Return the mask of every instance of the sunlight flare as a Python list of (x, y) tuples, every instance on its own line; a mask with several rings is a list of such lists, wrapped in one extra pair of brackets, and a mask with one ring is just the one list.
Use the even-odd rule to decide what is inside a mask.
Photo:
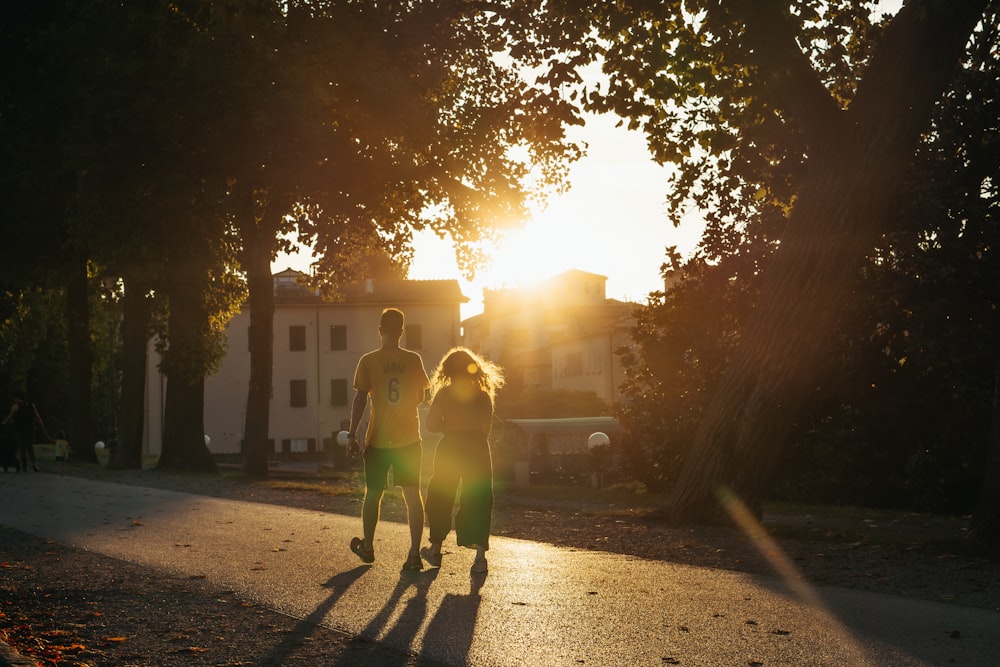
[(853, 639), (852, 633), (830, 610), (816, 589), (805, 579), (780, 547), (746, 505), (729, 487), (723, 486), (716, 490), (717, 499), (733, 521), (748, 537), (798, 599), (827, 618), (831, 628), (845, 643), (849, 643), (861, 652), (862, 646)]

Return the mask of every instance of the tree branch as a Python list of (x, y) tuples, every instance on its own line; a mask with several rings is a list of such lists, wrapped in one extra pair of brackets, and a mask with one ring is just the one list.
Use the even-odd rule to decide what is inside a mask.
[(888, 114), (904, 113), (908, 109), (921, 106), (928, 95), (938, 96), (952, 75), (974, 26), (981, 20), (989, 0), (963, 0), (959, 2), (942, 2), (938, 0), (910, 0), (905, 3), (888, 27), (873, 56), (869, 67), (859, 87), (851, 108), (861, 115), (871, 106), (883, 106)]
[(767, 82), (781, 111), (802, 130), (808, 145), (813, 146), (827, 134), (831, 123), (835, 123), (840, 109), (828, 90), (823, 84), (812, 65), (795, 40), (796, 28), (781, 3), (774, 0), (733, 0), (719, 6), (744, 26), (745, 52)]

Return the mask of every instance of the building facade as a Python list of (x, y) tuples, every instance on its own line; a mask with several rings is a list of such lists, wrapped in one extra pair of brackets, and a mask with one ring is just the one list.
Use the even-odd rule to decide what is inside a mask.
[(631, 304), (606, 298), (606, 276), (571, 269), (533, 288), (519, 288), (484, 291), (484, 313), (463, 321), (463, 339), (466, 346), (502, 365), (512, 387), (592, 391), (609, 404), (620, 400), (619, 388), (624, 378), (617, 349), (631, 344), (629, 330), (633, 324)]
[[(349, 420), (353, 396), (353, 376), (359, 357), (381, 345), (377, 326), (384, 307), (400, 308), (407, 319), (402, 345), (421, 354), (428, 374), (450, 348), (460, 344), (460, 305), (467, 301), (456, 280), (422, 281), (366, 281), (351, 289), (342, 302), (325, 301), (297, 282), (301, 274), (290, 269), (274, 275), (275, 296), (273, 330), (272, 392), (269, 419), (269, 432), (275, 456), (323, 452)], [(249, 335), (249, 312), (244, 309), (229, 322), (227, 329), (227, 352), (218, 373), (205, 379), (205, 428), (212, 454), (241, 454), (250, 370)], [(148, 452), (155, 455), (161, 450), (162, 412), (165, 379), (160, 377), (153, 362), (148, 385)]]

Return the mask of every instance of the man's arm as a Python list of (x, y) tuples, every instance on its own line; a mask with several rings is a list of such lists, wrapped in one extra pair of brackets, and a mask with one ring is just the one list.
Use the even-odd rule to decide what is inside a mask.
[(368, 401), (368, 396), (367, 392), (356, 391), (354, 400), (352, 404), (350, 426), (348, 433), (348, 450), (349, 454), (353, 455), (359, 452), (360, 448), (357, 441), (356, 432), (364, 415)]

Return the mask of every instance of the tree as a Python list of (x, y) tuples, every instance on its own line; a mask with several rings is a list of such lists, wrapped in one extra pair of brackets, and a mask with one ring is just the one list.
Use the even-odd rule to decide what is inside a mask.
[[(0, 114), (2, 125), (2, 179), (7, 198), (4, 231), (3, 262), (7, 274), (18, 288), (60, 290), (63, 295), (69, 347), (70, 437), (76, 444), (93, 442), (93, 424), (91, 390), (93, 355), (89, 334), (89, 297), (92, 292), (85, 239), (75, 229), (77, 197), (86, 166), (85, 149), (89, 136), (79, 133), (87, 114), (78, 107), (78, 81), (72, 77), (81, 42), (60, 31), (69, 10), (64, 2), (14, 4), (4, 8), (3, 35), (6, 90)], [(87, 446), (80, 449), (82, 457), (94, 455)]]
[[(816, 117), (800, 119), (816, 127), (816, 137), (806, 131), (810, 153), (808, 169), (780, 246), (765, 274), (760, 300), (747, 325), (741, 345), (722, 380), (694, 442), (693, 452), (671, 499), (670, 515), (679, 519), (704, 517), (717, 490), (727, 484), (751, 503), (758, 500), (770, 478), (781, 445), (809, 387), (816, 383), (824, 354), (829, 350), (830, 336), (860, 263), (875, 243), (889, 216), (889, 207), (934, 104), (945, 87), (961, 50), (986, 2), (949, 6), (913, 2), (904, 7), (889, 26), (849, 108), (822, 118), (825, 136), (819, 135)], [(781, 30), (783, 19), (761, 7), (758, 12), (742, 10), (748, 31)], [(788, 102), (823, 104), (822, 99), (810, 100), (793, 97)], [(791, 33), (780, 31), (777, 36), (787, 44), (792, 40)], [(764, 34), (754, 41), (755, 47), (766, 49)], [(814, 90), (819, 78), (810, 79)]]
[[(933, 108), (952, 77), (961, 51), (988, 2), (951, 4), (912, 0), (882, 29), (869, 24), (865, 3), (735, 1), (714, 3), (626, 3), (592, 8), (591, 23), (607, 42), (605, 70), (613, 75), (607, 92), (593, 91), (587, 101), (601, 110), (614, 110), (648, 133), (655, 158), (680, 164), (673, 211), (688, 200), (717, 207), (716, 219), (735, 221), (748, 198), (788, 207), (781, 225), (769, 231), (778, 248), (762, 271), (759, 300), (742, 329), (741, 338), (707, 408), (666, 513), (677, 520), (699, 519), (716, 514), (715, 493), (727, 486), (753, 505), (767, 487), (786, 436), (824, 371), (834, 331), (863, 260), (876, 245), (890, 217), (892, 203)], [(729, 224), (733, 234), (744, 231), (739, 224)], [(709, 166), (699, 175), (693, 166)]]
[(413, 230), (428, 228), (455, 239), (462, 264), (471, 268), (475, 244), (523, 216), (525, 198), (561, 180), (565, 162), (579, 155), (577, 147), (566, 142), (562, 126), (579, 121), (572, 107), (545, 85), (527, 86), (510, 65), (501, 65), (495, 55), (506, 47), (501, 15), (466, 3), (291, 3), (284, 12), (281, 3), (259, 2), (234, 13), (213, 3), (192, 2), (186, 7), (190, 20), (210, 37), (216, 56), (210, 60), (217, 90), (226, 92), (216, 108), (218, 130), (237, 151), (226, 152), (228, 214), (240, 236), (242, 265), (249, 285), (251, 369), (244, 434), (244, 472), (251, 477), (266, 476), (271, 367), (273, 302), (270, 263), (293, 222), (301, 239), (313, 245), (320, 256), (314, 281), (331, 295), (372, 268), (358, 257), (387, 255), (404, 268), (409, 260)]
[[(996, 116), (995, 12), (990, 12), (976, 33), (912, 160), (883, 235), (869, 253), (833, 334), (836, 342), (831, 354), (835, 370), (808, 392), (803, 412), (795, 419), (782, 455), (781, 474), (768, 489), (768, 497), (960, 513), (971, 513), (985, 457), (987, 419), (994, 385), (997, 284), (995, 192), (988, 174), (996, 173), (995, 151), (990, 150)], [(672, 486), (708, 401), (729, 358), (760, 284), (755, 267), (765, 267), (773, 250), (772, 232), (784, 226), (765, 210), (749, 214), (738, 233), (713, 220), (697, 253), (685, 263), (675, 256), (668, 267), (675, 285), (641, 311), (636, 332), (637, 354), (625, 357), (629, 365), (623, 421), (644, 443), (650, 485)], [(746, 207), (752, 212), (758, 199), (752, 195)], [(734, 157), (731, 162), (754, 162)]]
[[(315, 240), (324, 257), (316, 279), (330, 288), (359, 275), (361, 269), (344, 258), (389, 254), (397, 266), (406, 267), (413, 230), (427, 227), (455, 237), (464, 266), (471, 266), (474, 244), (522, 213), (525, 198), (562, 178), (565, 160), (579, 155), (561, 131), (578, 117), (548, 84), (531, 86), (494, 56), (505, 48), (503, 22), (527, 16), (507, 6), (508, 17), (467, 3), (255, 2), (239, 5), (193, 0), (168, 5), (96, 2), (85, 7), (55, 2), (31, 13), (30, 27), (14, 29), (13, 51), (38, 53), (38, 66), (19, 78), (27, 91), (44, 71), (60, 84), (37, 95), (43, 104), (5, 106), (6, 152), (13, 159), (46, 136), (55, 160), (8, 172), (10, 185), (55, 183), (64, 197), (23, 197), (28, 212), (34, 201), (54, 202), (48, 217), (59, 230), (42, 236), (64, 240), (62, 251), (77, 272), (89, 261), (88, 275), (116, 278), (125, 289), (125, 381), (133, 398), (145, 366), (138, 342), (146, 325), (151, 292), (168, 301), (160, 343), (166, 369), (169, 422), (163, 460), (171, 465), (204, 463), (197, 404), (197, 374), (209, 372), (219, 351), (214, 337), (220, 317), (233, 306), (232, 277), (245, 270), (253, 301), (254, 390), (248, 400), (247, 442), (252, 464), (265, 461), (270, 367), (270, 261), (296, 224), (301, 240)], [(141, 417), (131, 399), (116, 465), (137, 465)], [(82, 310), (74, 310), (74, 341), (86, 341), (89, 324)], [(89, 357), (81, 356), (73, 368), (90, 369)], [(68, 122), (56, 122), (62, 109), (69, 109)], [(46, 123), (66, 130), (46, 135)], [(44, 264), (33, 254), (25, 265)]]
[(625, 378), (618, 415), (626, 432), (630, 434), (624, 443), (636, 470), (650, 489), (667, 492), (675, 484), (711, 395), (731, 358), (747, 315), (755, 302), (758, 282), (747, 267), (758, 262), (772, 251), (767, 243), (753, 243), (748, 240), (725, 250), (716, 242), (714, 262), (706, 257), (713, 242), (706, 238), (692, 257), (683, 261), (674, 248), (668, 249), (668, 261), (663, 268), (671, 288), (652, 295), (648, 304), (636, 310), (635, 325), (630, 333), (633, 345), (621, 352)]

